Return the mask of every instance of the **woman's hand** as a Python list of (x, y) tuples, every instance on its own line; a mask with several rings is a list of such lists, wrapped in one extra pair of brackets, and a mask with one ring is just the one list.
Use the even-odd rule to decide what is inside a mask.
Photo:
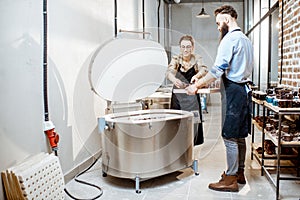
[(183, 84), (184, 85), (182, 81), (178, 79), (177, 79), (174, 81), (174, 85), (178, 88), (183, 88)]
[(198, 89), (196, 85), (197, 84), (194, 84), (190, 85), (187, 87), (185, 89), (188, 95), (195, 95), (197, 93)]

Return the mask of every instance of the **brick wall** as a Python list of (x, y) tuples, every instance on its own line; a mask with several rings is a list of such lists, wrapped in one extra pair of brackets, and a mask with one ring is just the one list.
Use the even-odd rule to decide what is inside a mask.
[[(291, 87), (300, 87), (300, 0), (279, 0), (279, 21), (280, 25), (279, 30), (279, 58), (281, 58), (281, 38), (282, 40), (281, 33), (281, 23), (282, 1), (284, 1), (283, 27), (283, 52), (282, 75), (282, 80), (281, 84)], [(281, 62), (279, 59), (279, 66), (278, 75), (280, 79), (281, 67)]]

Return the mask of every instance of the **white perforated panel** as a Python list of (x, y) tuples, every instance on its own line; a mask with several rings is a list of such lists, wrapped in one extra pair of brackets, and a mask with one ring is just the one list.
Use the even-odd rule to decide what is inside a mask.
[(40, 154), (29, 159), (23, 163), (19, 165), (9, 169), (5, 172), (2, 172), (2, 178), (4, 181), (5, 190), (7, 195), (8, 200), (13, 199), (43, 200), (53, 200), (64, 199), (64, 180), (58, 157), (52, 154)]

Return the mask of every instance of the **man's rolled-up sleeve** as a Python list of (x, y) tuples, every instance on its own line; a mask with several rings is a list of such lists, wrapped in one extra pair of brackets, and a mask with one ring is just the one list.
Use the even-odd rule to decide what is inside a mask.
[(221, 42), (218, 49), (217, 56), (215, 60), (214, 66), (212, 67), (210, 71), (215, 78), (220, 78), (225, 72), (227, 70), (230, 68), (230, 62), (232, 58), (234, 48), (233, 43), (232, 43), (227, 40), (223, 40), (225, 41), (221, 41)]

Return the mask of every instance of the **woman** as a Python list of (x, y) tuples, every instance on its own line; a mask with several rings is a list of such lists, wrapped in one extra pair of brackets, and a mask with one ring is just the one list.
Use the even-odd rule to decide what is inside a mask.
[[(180, 48), (180, 54), (172, 57), (172, 59), (168, 67), (166, 77), (174, 84), (173, 88), (180, 88), (182, 89), (186, 87), (192, 82), (196, 81), (208, 73), (207, 67), (202, 65), (202, 58), (198, 55), (194, 54), (194, 40), (192, 36), (186, 35), (181, 37), (179, 42)], [(203, 136), (202, 115), (201, 107), (200, 98), (199, 94), (194, 95), (190, 96), (185, 93), (174, 93), (174, 90), (172, 90), (171, 109), (183, 110), (188, 111), (198, 111), (200, 118), (200, 123), (195, 124), (194, 131), (194, 145), (202, 144), (204, 140)]]

